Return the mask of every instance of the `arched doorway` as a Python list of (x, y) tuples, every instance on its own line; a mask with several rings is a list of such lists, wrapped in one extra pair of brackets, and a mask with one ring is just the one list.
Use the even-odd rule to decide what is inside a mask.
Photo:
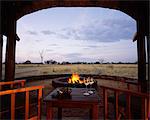
[[(18, 32), (18, 34), (21, 38), (21, 40), (18, 44), (23, 46), (17, 49), (17, 56), (19, 51), (23, 51), (23, 49), (27, 49), (25, 52), (28, 57), (26, 60), (30, 59), (33, 63), (37, 63), (41, 62), (39, 52), (44, 49), (44, 61), (51, 59), (61, 63), (64, 61), (73, 63), (76, 62), (85, 62), (91, 64), (97, 62), (104, 63), (116, 63), (127, 62), (127, 57), (126, 55), (130, 53), (130, 59), (128, 62), (133, 62), (137, 61), (136, 47), (136, 43), (132, 43), (132, 37), (136, 30), (136, 24), (134, 20), (130, 17), (123, 13), (115, 10), (103, 8), (64, 8), (58, 7), (60, 8), (53, 8), (40, 11), (36, 12), (37, 13), (30, 14), (18, 20), (18, 31), (25, 31), (22, 33)], [(93, 72), (100, 73), (100, 69), (96, 67)], [(106, 74), (106, 72), (101, 72), (101, 74)], [(33, 51), (28, 52), (31, 48)], [(131, 40), (125, 40), (129, 38)], [(40, 46), (37, 49), (36, 46)], [(122, 76), (123, 74), (123, 68), (122, 70)], [(137, 73), (136, 69), (134, 73)], [(130, 30), (130, 28), (133, 29), (135, 30)], [(100, 60), (104, 59), (104, 61)], [(123, 55), (120, 57), (118, 56)], [(122, 46), (125, 45), (125, 47)]]

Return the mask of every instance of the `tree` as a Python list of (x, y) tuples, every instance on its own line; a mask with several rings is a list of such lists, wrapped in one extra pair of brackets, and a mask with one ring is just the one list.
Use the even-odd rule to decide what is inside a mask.
[(104, 63), (104, 59), (102, 58), (101, 58), (98, 60), (100, 64), (103, 64)]
[(40, 51), (39, 52), (41, 60), (42, 65), (43, 64), (43, 60), (44, 56), (43, 58), (44, 54), (44, 50)]
[(97, 61), (93, 64), (99, 64), (101, 63)]
[(72, 63), (65, 61), (64, 60), (61, 64), (63, 65), (70, 64)]
[(31, 62), (32, 61), (28, 60), (23, 63), (24, 64), (31, 64)]
[(57, 61), (53, 60), (49, 60), (45, 61), (45, 64), (57, 64)]

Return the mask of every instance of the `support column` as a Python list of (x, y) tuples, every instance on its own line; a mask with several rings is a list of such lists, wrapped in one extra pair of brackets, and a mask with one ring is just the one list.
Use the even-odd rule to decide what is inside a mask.
[(2, 58), (3, 46), (3, 36), (4, 35), (0, 34), (0, 40), (1, 38), (0, 43), (0, 82), (2, 79)]
[(147, 88), (146, 77), (146, 59), (145, 44), (145, 37), (143, 33), (144, 29), (143, 31), (143, 25), (141, 21), (137, 21), (137, 31), (138, 35), (137, 40), (137, 44), (138, 60), (138, 81), (141, 86), (141, 91), (143, 92), (147, 92)]
[(6, 49), (6, 53), (5, 68), (5, 81), (13, 81), (15, 77), (15, 56), (16, 40), (16, 20), (14, 18), (13, 13), (10, 18), (8, 24), (7, 22), (8, 26), (8, 30), (7, 39)]
[(147, 36), (147, 50), (148, 64), (148, 74), (147, 72), (148, 76), (148, 89), (150, 92), (150, 85), (149, 87), (150, 79), (150, 36)]

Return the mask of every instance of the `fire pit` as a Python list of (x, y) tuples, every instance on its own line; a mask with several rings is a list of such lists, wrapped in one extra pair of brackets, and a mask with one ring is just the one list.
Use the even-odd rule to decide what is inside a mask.
[[(72, 76), (70, 77), (64, 77), (58, 78), (52, 81), (52, 85), (54, 88), (61, 87), (74, 87), (81, 88), (84, 87), (82, 88), (86, 87), (84, 83), (85, 78), (86, 80), (91, 78), (89, 77), (79, 77), (79, 75), (77, 74), (72, 74)], [(97, 88), (97, 81), (96, 80), (92, 80), (95, 82), (90, 86), (93, 88)]]

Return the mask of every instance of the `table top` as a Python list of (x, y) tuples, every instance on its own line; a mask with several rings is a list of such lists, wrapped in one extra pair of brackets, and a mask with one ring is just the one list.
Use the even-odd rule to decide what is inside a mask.
[(86, 102), (91, 103), (89, 102), (94, 103), (98, 103), (100, 99), (97, 91), (93, 88), (90, 90), (94, 91), (94, 93), (89, 95), (90, 96), (86, 96), (82, 94), (88, 89), (84, 88), (71, 88), (72, 92), (71, 93), (71, 98), (62, 98), (64, 99), (53, 98), (52, 95), (56, 94), (58, 89), (59, 89), (61, 88), (57, 88), (54, 90), (44, 98), (44, 101), (47, 102), (61, 101), (74, 102)]

